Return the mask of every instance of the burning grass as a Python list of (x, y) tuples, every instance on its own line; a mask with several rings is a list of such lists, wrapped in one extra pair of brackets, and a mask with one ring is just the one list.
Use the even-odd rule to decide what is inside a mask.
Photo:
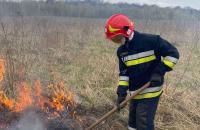
[[(24, 81), (19, 81), (15, 82), (14, 91), (15, 89), (13, 98), (9, 97), (2, 89), (0, 92), (0, 130), (81, 130), (87, 127), (96, 120), (94, 115), (97, 110), (93, 109), (90, 110), (91, 113), (82, 110), (86, 109), (80, 107), (82, 106), (78, 106), (76, 99), (76, 95), (71, 91), (67, 90), (65, 86), (63, 81), (56, 83), (58, 84), (49, 83), (45, 93), (42, 89), (43, 87), (40, 80), (36, 80), (32, 87), (28, 82)], [(112, 122), (108, 121), (103, 123), (105, 127), (101, 127), (99, 130), (109, 129), (114, 130), (120, 130), (124, 129), (123, 125), (117, 122)], [(1, 85), (5, 77), (5, 60), (0, 59), (0, 72), (2, 79), (0, 83)]]
[[(0, 119), (0, 128), (4, 130), (19, 130), (23, 129), (23, 130), (27, 129), (27, 123), (31, 124), (31, 123), (35, 121), (40, 123), (41, 130), (46, 130), (44, 129), (53, 130), (58, 130), (64, 129), (62, 130), (75, 129), (80, 129), (80, 124), (81, 120), (76, 113), (76, 107), (77, 107), (75, 99), (75, 95), (72, 91), (66, 90), (63, 82), (59, 82), (58, 84), (49, 84), (47, 88), (48, 88), (48, 92), (43, 94), (40, 80), (36, 80), (33, 87), (24, 81), (20, 81), (16, 82), (14, 87), (16, 91), (15, 92), (16, 96), (13, 98), (8, 97), (4, 91), (0, 91), (0, 110), (1, 114)], [(2, 81), (5, 73), (5, 63), (3, 59), (1, 59), (0, 66), (1, 81)], [(37, 126), (31, 126), (38, 129), (38, 124), (34, 124)], [(42, 122), (41, 124), (40, 119)]]

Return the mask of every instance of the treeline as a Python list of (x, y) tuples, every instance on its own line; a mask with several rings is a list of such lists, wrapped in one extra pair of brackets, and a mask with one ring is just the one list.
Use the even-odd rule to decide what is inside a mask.
[(14, 16), (18, 15), (29, 16), (62, 16), (79, 17), (100, 18), (106, 18), (115, 13), (124, 13), (131, 17), (131, 18), (138, 19), (151, 19), (155, 20), (158, 19), (169, 20), (173, 19), (178, 20), (186, 20), (195, 19), (200, 20), (200, 11), (189, 8), (183, 9), (178, 7), (174, 8), (161, 8), (157, 6), (153, 5), (153, 6), (146, 5), (126, 4), (116, 4), (104, 3), (100, 1), (102, 0), (97, 0), (98, 2), (92, 1), (94, 0), (78, 1), (74, 1), (70, 0), (64, 1), (60, 1), (54, 2), (50, 0), (50, 3), (49, 1), (43, 2), (45, 1), (25, 1), (21, 2), (1, 1), (0, 4), (0, 16)]

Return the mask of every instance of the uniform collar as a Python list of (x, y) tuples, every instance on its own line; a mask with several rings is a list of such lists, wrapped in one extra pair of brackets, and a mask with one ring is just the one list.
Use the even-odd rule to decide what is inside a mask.
[(136, 38), (139, 33), (140, 32), (134, 31), (134, 33), (133, 37), (129, 40), (127, 39), (126, 43), (124, 44), (126, 48), (129, 48), (130, 44), (133, 44)]

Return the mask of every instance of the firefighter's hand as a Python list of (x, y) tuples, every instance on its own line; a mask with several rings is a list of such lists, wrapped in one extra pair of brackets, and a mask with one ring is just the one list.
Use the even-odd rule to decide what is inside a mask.
[(117, 99), (116, 104), (118, 111), (118, 112), (124, 107), (120, 107), (120, 105), (126, 98), (127, 94), (118, 94), (118, 95)]
[(163, 84), (164, 80), (163, 76), (159, 74), (153, 74), (151, 77), (150, 82), (150, 86), (161, 86)]

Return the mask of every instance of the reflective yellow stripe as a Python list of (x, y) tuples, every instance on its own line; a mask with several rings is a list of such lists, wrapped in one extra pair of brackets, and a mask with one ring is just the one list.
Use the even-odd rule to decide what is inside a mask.
[(125, 81), (119, 81), (119, 85), (125, 86), (129, 86), (129, 82)]
[(148, 50), (150, 51), (141, 52), (136, 54), (130, 55), (124, 57), (124, 61), (128, 61), (137, 59), (145, 57), (154, 55), (154, 50)]
[(140, 99), (151, 98), (159, 96), (162, 92), (163, 90), (160, 91), (152, 93), (148, 93), (135, 96), (134, 99)]
[(110, 24), (109, 26), (109, 30), (112, 34), (113, 33), (120, 30), (121, 29), (113, 28)]
[(156, 59), (156, 57), (157, 56), (154, 55), (150, 56), (138, 59), (132, 60), (126, 62), (124, 63), (128, 66), (131, 66), (141, 64), (147, 62), (149, 62)]
[(176, 65), (174, 63), (168, 60), (164, 59), (163, 62), (164, 64), (171, 68), (172, 68)]

